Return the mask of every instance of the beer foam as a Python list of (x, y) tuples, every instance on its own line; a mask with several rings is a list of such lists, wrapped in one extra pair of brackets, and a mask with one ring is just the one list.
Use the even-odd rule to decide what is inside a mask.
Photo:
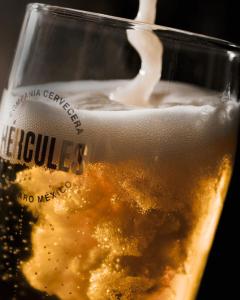
[(210, 145), (216, 145), (217, 141), (222, 143), (222, 147), (226, 147), (226, 142), (235, 136), (239, 107), (238, 103), (232, 100), (222, 101), (218, 94), (192, 86), (179, 83), (160, 82), (151, 98), (144, 108), (136, 106), (126, 105), (110, 100), (107, 96), (119, 83), (118, 81), (102, 82), (61, 83), (24, 88), (24, 91), (41, 90), (54, 91), (55, 94), (61, 95), (74, 111), (81, 123), (82, 134), (77, 135), (74, 124), (64, 108), (53, 100), (39, 96), (29, 97), (24, 101), (9, 115), (19, 95), (23, 94), (23, 89), (13, 91), (14, 97), (8, 92), (4, 98), (1, 119), (1, 123), (8, 123), (24, 130), (52, 136), (66, 140), (71, 140), (88, 146), (88, 154), (86, 158), (89, 162), (106, 161), (111, 162), (131, 159), (137, 157), (142, 157), (151, 161), (156, 161), (162, 157), (171, 159), (175, 157), (180, 157), (185, 150), (191, 154), (205, 147), (210, 149)]

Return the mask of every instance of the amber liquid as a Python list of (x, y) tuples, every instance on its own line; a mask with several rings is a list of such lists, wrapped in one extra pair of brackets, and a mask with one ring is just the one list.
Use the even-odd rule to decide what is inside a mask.
[[(29, 213), (33, 219), (30, 223), (30, 237), (25, 239), (25, 249), (29, 250), (28, 257), (17, 260), (17, 270), (22, 274), (31, 287), (42, 292), (42, 300), (48, 294), (64, 300), (110, 300), (144, 299), (148, 300), (167, 299), (194, 299), (212, 241), (222, 207), (232, 168), (232, 157), (227, 155), (202, 168), (179, 162), (177, 166), (169, 161), (147, 165), (136, 161), (127, 161), (114, 164), (104, 163), (86, 164), (83, 175), (79, 176), (57, 171), (52, 171), (41, 168), (26, 169), (18, 172), (15, 180), (10, 185), (18, 187), (18, 202), (22, 208), (22, 223)], [(10, 281), (11, 272), (5, 272), (3, 280)], [(15, 293), (18, 294), (19, 284), (15, 284)], [(34, 299), (28, 296), (15, 299)], [(10, 247), (6, 244), (6, 253), (10, 252)], [(18, 230), (20, 235), (24, 235), (20, 226)]]

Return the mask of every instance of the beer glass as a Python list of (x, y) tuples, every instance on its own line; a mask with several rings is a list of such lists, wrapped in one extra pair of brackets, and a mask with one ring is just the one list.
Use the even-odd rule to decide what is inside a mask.
[[(0, 183), (0, 292), (2, 300), (56, 300), (151, 300), (162, 299), (188, 300), (195, 299), (222, 209), (233, 167), (237, 138), (239, 113), (238, 92), (239, 48), (225, 41), (168, 28), (103, 15), (40, 4), (32, 4), (28, 6), (8, 85), (3, 93), (0, 117)], [(138, 105), (138, 98), (142, 95), (132, 93), (130, 102), (117, 100), (112, 95), (131, 84), (141, 68), (141, 60), (136, 50), (128, 40), (129, 32), (134, 36), (154, 34), (164, 50), (157, 57), (162, 60), (161, 80), (155, 85), (150, 97), (145, 104)], [(145, 46), (149, 54), (156, 50), (150, 42)]]

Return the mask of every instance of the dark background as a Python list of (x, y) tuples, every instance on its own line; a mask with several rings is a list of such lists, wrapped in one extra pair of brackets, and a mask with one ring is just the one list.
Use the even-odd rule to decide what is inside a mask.
[[(237, 162), (232, 182), (213, 248), (208, 263), (199, 293), (198, 300), (207, 300), (224, 299), (229, 300), (236, 299), (240, 299), (239, 293), (238, 272), (240, 249), (238, 241), (240, 223), (238, 215), (239, 208), (238, 199), (240, 192), (238, 185), (238, 177), (240, 182), (240, 155), (237, 155)], [(240, 44), (240, 38), (239, 15), (237, 5), (239, 0), (159, 0), (157, 19), (157, 24), (178, 28), (203, 34), (211, 35), (220, 38), (228, 40), (235, 43)], [(2, 90), (6, 85), (24, 13), (26, 4), (32, 1), (20, 0), (0, 0), (0, 95)], [(138, 7), (138, 0), (60, 0), (45, 1), (45, 3), (104, 13), (129, 18), (134, 18)]]

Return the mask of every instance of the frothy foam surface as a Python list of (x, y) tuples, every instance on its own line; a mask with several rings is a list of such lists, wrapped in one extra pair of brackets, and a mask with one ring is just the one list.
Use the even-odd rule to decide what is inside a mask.
[[(204, 153), (212, 145), (221, 141), (223, 148), (227, 142), (234, 134), (237, 122), (239, 105), (234, 101), (222, 101), (217, 94), (206, 90), (202, 90), (193, 86), (176, 83), (160, 82), (146, 107), (141, 107), (126, 105), (107, 99), (107, 96), (120, 82), (85, 82), (80, 84), (76, 83), (44, 85), (26, 88), (23, 90), (50, 90), (64, 97), (75, 111), (81, 121), (83, 131), (78, 137), (71, 121), (63, 107), (54, 101), (46, 98), (34, 97), (22, 102), (12, 114), (10, 119), (14, 126), (39, 133), (59, 137), (63, 139), (77, 141), (88, 145), (88, 161), (111, 161), (131, 159), (137, 156), (156, 161), (162, 157), (180, 157), (185, 150), (190, 154), (205, 148)], [(6, 94), (1, 119), (2, 123), (9, 123), (9, 114), (17, 98), (12, 99)], [(14, 91), (16, 95), (22, 93), (21, 89)]]

